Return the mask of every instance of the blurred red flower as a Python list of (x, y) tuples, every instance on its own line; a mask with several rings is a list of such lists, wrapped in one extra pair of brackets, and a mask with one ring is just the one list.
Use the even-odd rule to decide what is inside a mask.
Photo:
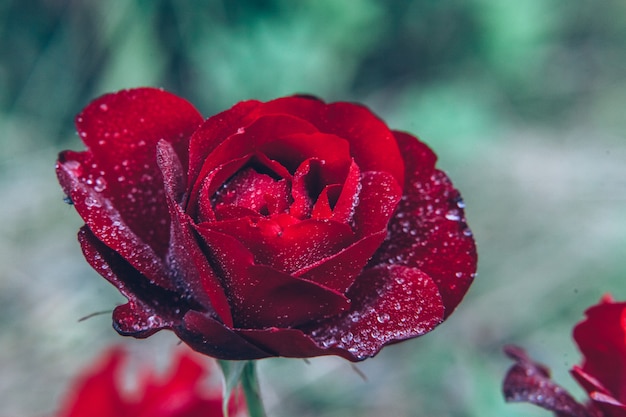
[(509, 371), (504, 381), (503, 389), (507, 401), (524, 401), (533, 403), (553, 411), (559, 416), (586, 417), (626, 417), (626, 302), (615, 302), (608, 294), (596, 305), (585, 311), (587, 318), (575, 326), (573, 336), (583, 356), (582, 366), (575, 366), (570, 372), (589, 395), (589, 401), (584, 405), (579, 404), (563, 389), (550, 380), (550, 374), (546, 367), (532, 361), (519, 347), (507, 347), (506, 353), (517, 362)]
[[(94, 364), (78, 377), (62, 404), (58, 417), (222, 417), (222, 392), (220, 387), (208, 387), (206, 383), (209, 373), (206, 365), (198, 355), (187, 350), (178, 354), (172, 369), (168, 376), (159, 379), (152, 371), (144, 372), (137, 376), (137, 389), (131, 391), (125, 388), (124, 380), (126, 355), (122, 348), (116, 347), (109, 350)], [(229, 406), (229, 414), (234, 417), (246, 415), (243, 395), (232, 397)]]
[(427, 333), (451, 314), (465, 294), (476, 272), (476, 252), (472, 235), (465, 221), (461, 197), (445, 174), (435, 168), (436, 156), (427, 146), (409, 134), (391, 130), (365, 106), (342, 102), (327, 104), (313, 97), (287, 97), (268, 102), (246, 101), (204, 121), (191, 103), (158, 89), (142, 88), (106, 95), (89, 104), (76, 119), (77, 130), (89, 150), (82, 152), (65, 151), (60, 155), (56, 170), (62, 187), (86, 223), (78, 236), (88, 262), (130, 300), (112, 314), (117, 332), (142, 338), (162, 329), (170, 329), (197, 351), (222, 359), (253, 359), (272, 356), (303, 357), (334, 354), (356, 361), (375, 355), (383, 346)]

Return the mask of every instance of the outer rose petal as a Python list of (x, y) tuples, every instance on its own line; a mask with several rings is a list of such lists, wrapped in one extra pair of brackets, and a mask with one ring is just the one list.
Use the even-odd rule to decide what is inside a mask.
[(250, 342), (233, 330), (226, 327), (221, 323), (197, 311), (191, 311), (185, 316), (183, 325), (175, 329), (177, 335), (190, 346), (197, 351), (219, 359), (230, 360), (249, 360), (275, 356)]
[(190, 304), (176, 292), (171, 292), (150, 282), (147, 278), (143, 276), (118, 254), (99, 241), (88, 228), (84, 227), (79, 232), (79, 241), (86, 259), (93, 268), (116, 287), (130, 302), (116, 308), (113, 315), (114, 327), (120, 334), (138, 337), (147, 337), (164, 328), (170, 328), (175, 323), (180, 321), (187, 310), (191, 308)]
[(168, 266), (173, 279), (187, 296), (195, 299), (199, 302), (208, 310), (213, 312), (227, 325), (232, 326), (232, 318), (229, 305), (220, 282), (198, 244), (191, 220), (183, 211), (180, 205), (182, 201), (185, 188), (185, 179), (182, 167), (172, 147), (168, 143), (161, 141), (158, 146), (158, 161), (165, 180), (166, 197), (171, 219), (171, 226), (170, 249), (167, 256)]
[[(146, 243), (161, 257), (167, 249), (169, 240), (169, 216), (163, 194), (163, 180), (156, 163), (156, 145), (159, 140), (165, 140), (171, 143), (186, 166), (188, 139), (204, 119), (190, 103), (174, 95), (154, 88), (141, 88), (105, 95), (91, 102), (76, 119), (76, 127), (88, 150), (80, 154), (62, 153), (57, 169), (61, 183), (66, 193), (73, 198), (77, 188), (82, 184), (100, 194), (102, 201), (116, 209), (120, 214), (121, 220), (141, 241)], [(99, 220), (87, 214), (96, 209), (87, 195), (81, 193), (73, 203), (90, 228), (102, 240), (105, 232), (100, 230)]]
[(362, 360), (375, 355), (386, 345), (425, 334), (442, 322), (444, 311), (439, 292), (431, 278), (417, 269), (400, 266), (370, 268), (362, 274), (348, 292), (348, 296), (352, 302), (351, 311), (330, 318), (311, 329), (306, 330), (317, 343), (325, 348), (332, 347), (346, 350), (357, 360)]
[(593, 417), (586, 408), (574, 400), (572, 396), (550, 379), (549, 369), (542, 365), (534, 362), (529, 358), (524, 350), (515, 346), (506, 346), (505, 350), (506, 354), (517, 362), (508, 372), (503, 383), (503, 392), (507, 402), (529, 402), (555, 412), (560, 417)]
[(467, 291), (475, 275), (477, 260), (475, 243), (465, 221), (462, 200), (458, 192), (444, 173), (434, 168), (436, 157), (429, 148), (412, 136), (401, 132), (394, 132), (405, 159), (406, 169), (406, 178), (403, 197), (389, 225), (389, 236), (374, 256), (371, 264), (399, 264), (419, 268), (432, 277), (439, 287), (445, 307), (445, 318), (452, 313)]
[(584, 357), (584, 361), (581, 370), (594, 378), (619, 402), (626, 404), (626, 302), (618, 303), (605, 301), (588, 309), (585, 313), (588, 318), (575, 326), (573, 334), (576, 342)]
[(570, 372), (581, 386), (587, 391), (594, 405), (603, 412), (603, 416), (610, 417), (626, 417), (626, 405), (617, 400), (596, 378), (586, 373), (579, 366), (574, 366)]

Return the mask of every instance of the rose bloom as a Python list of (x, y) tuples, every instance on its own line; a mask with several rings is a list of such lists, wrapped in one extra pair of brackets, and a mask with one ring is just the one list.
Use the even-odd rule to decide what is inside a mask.
[(506, 352), (518, 363), (509, 370), (504, 382), (504, 393), (507, 401), (524, 401), (533, 403), (555, 412), (558, 417), (626, 417), (626, 302), (615, 302), (608, 294), (600, 302), (586, 311), (586, 319), (575, 326), (573, 336), (583, 356), (582, 366), (574, 366), (570, 372), (589, 395), (589, 401), (584, 405), (580, 404), (563, 389), (550, 380), (549, 370), (544, 366), (533, 362), (520, 348), (508, 347)]
[[(205, 386), (209, 375), (206, 365), (194, 354), (186, 349), (183, 353), (178, 354), (171, 372), (163, 378), (157, 377), (153, 372), (143, 369), (137, 379), (137, 390), (124, 389), (124, 381), (126, 354), (122, 348), (116, 347), (110, 349), (95, 363), (79, 376), (63, 401), (58, 417), (222, 417), (222, 394), (220, 386), (212, 388)], [(234, 416), (247, 416), (243, 396), (232, 397), (229, 404), (229, 415)]]
[(355, 361), (375, 355), (383, 346), (425, 334), (446, 319), (458, 305), (474, 278), (477, 260), (474, 241), (465, 221), (462, 199), (445, 174), (435, 168), (436, 156), (426, 145), (407, 133), (394, 131), (362, 105), (342, 102), (329, 104), (310, 96), (286, 97), (267, 102), (245, 101), (206, 120), (186, 101), (159, 89), (142, 88), (106, 95), (89, 104), (76, 118), (78, 132), (88, 149), (83, 152), (64, 151), (58, 158), (57, 172), (60, 183), (85, 223), (78, 236), (89, 264), (119, 289), (129, 302), (114, 309), (114, 328), (121, 334), (144, 338), (161, 329), (170, 329), (194, 349), (220, 359), (253, 359), (273, 356), (304, 357), (333, 354)]

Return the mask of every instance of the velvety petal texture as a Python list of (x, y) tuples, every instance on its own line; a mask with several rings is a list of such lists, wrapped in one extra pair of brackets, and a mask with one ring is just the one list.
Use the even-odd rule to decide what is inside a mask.
[(59, 157), (57, 172), (60, 183), (86, 224), (78, 236), (87, 261), (129, 300), (113, 311), (114, 328), (121, 334), (144, 338), (162, 329), (170, 329), (196, 350), (221, 359), (252, 359), (273, 356), (305, 357), (334, 354), (355, 362), (376, 355), (383, 346), (428, 333), (450, 315), (459, 304), (475, 276), (477, 259), (474, 240), (465, 220), (461, 196), (444, 173), (435, 168), (436, 156), (427, 146), (409, 134), (390, 130), (385, 123), (364, 106), (343, 102), (328, 104), (314, 97), (292, 96), (265, 102), (251, 100), (204, 120), (188, 102), (158, 89), (140, 88), (103, 96), (87, 106), (76, 119), (77, 129), (88, 150), (81, 152), (64, 151)]
[[(78, 377), (66, 396), (57, 415), (59, 417), (222, 417), (222, 396), (221, 387), (207, 388), (206, 383), (210, 377), (208, 368), (201, 357), (186, 348), (178, 354), (172, 367), (167, 375), (160, 376), (142, 364), (131, 369), (143, 371), (135, 377), (137, 389), (131, 390), (126, 388), (125, 377), (129, 373), (125, 370), (129, 357), (121, 347), (113, 347), (106, 352), (95, 363)], [(246, 413), (245, 403), (241, 395), (231, 399), (229, 405), (229, 415), (243, 417)]]

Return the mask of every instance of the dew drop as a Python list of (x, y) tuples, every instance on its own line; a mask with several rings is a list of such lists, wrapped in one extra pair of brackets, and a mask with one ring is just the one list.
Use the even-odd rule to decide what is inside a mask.
[(107, 185), (105, 179), (102, 177), (98, 177), (95, 181), (94, 190), (98, 192), (101, 192), (105, 190)]
[(378, 316), (377, 317), (377, 321), (380, 323), (385, 323), (390, 320), (390, 316), (388, 313), (384, 313)]
[(104, 104), (100, 104), (100, 106), (99, 106), (101, 110), (106, 112), (107, 110), (108, 112), (108, 105), (103, 103)]
[(461, 217), (457, 209), (455, 209), (448, 211), (445, 215), (446, 219), (453, 221), (458, 221), (462, 218)]
[(87, 196), (85, 199), (85, 205), (88, 207), (100, 207), (100, 202), (99, 204), (98, 200), (91, 196)]
[(354, 336), (353, 335), (351, 332), (349, 332), (347, 333), (341, 337), (341, 341), (344, 343), (350, 343), (353, 339)]

